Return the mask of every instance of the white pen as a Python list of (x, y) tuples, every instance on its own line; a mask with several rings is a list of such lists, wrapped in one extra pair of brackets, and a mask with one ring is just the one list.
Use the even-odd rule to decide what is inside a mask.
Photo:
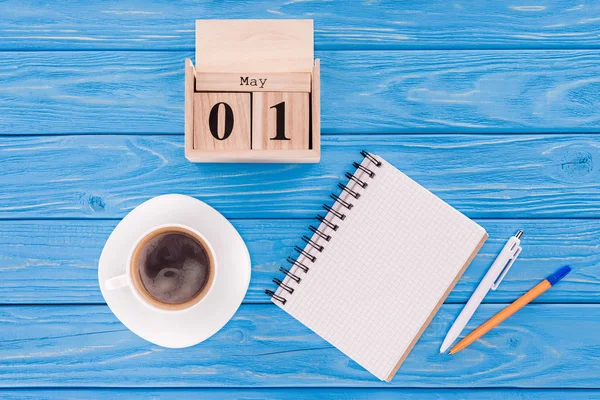
[(458, 337), (489, 291), (496, 289), (521, 252), (520, 241), (523, 231), (519, 230), (515, 235), (509, 239), (488, 271), (470, 298), (457, 318), (454, 322), (444, 340), (440, 349), (440, 353), (444, 353), (453, 343)]

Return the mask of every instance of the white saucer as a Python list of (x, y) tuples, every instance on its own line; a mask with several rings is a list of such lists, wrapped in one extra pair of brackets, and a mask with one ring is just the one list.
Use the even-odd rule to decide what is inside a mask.
[[(110, 309), (125, 326), (142, 338), (157, 345), (172, 348), (188, 347), (204, 341), (223, 327), (232, 317), (241, 304), (249, 285), (251, 270), (250, 256), (244, 241), (231, 223), (217, 211), (203, 202), (188, 196), (172, 194), (155, 197), (145, 202), (134, 209), (118, 224), (107, 241), (100, 257), (98, 274), (101, 291)], [(212, 246), (217, 260), (217, 272), (211, 290), (199, 303), (183, 311), (168, 312), (153, 310), (137, 300), (131, 288), (127, 286), (119, 289), (107, 290), (104, 285), (107, 280), (125, 273), (128, 256), (138, 237), (156, 226), (166, 224), (181, 224), (186, 225), (200, 232)]]

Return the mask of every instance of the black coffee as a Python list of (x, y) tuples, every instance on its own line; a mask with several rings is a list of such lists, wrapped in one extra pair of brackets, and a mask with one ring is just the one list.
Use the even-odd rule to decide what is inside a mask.
[(150, 297), (160, 303), (171, 305), (178, 305), (191, 301), (201, 293), (210, 278), (212, 265), (210, 255), (202, 242), (192, 236), (178, 231), (169, 231), (153, 237), (142, 244), (134, 260), (137, 265), (141, 282)]

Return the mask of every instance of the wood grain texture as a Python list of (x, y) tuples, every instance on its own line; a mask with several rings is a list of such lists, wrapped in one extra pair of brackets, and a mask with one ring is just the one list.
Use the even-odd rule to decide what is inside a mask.
[[(231, 321), (220, 331), (204, 343), (191, 348), (174, 350), (161, 348), (143, 341), (121, 325), (106, 306), (26, 306), (0, 307), (0, 351), (2, 362), (1, 387), (55, 386), (136, 387), (177, 386), (202, 387), (244, 387), (260, 385), (275, 387), (305, 386), (322, 387), (467, 387), (598, 388), (600, 383), (597, 379), (599, 373), (597, 332), (600, 327), (600, 305), (530, 305), (488, 334), (486, 338), (453, 357), (439, 354), (439, 343), (461, 308), (457, 305), (444, 305), (392, 382), (381, 382), (284, 312), (273, 305), (243, 305)], [(504, 305), (483, 305), (466, 328), (471, 330), (490, 315), (501, 309)]]
[(365, 135), (325, 136), (322, 145), (322, 161), (318, 164), (290, 165), (252, 165), (244, 164), (202, 165), (192, 164), (183, 157), (183, 136), (121, 136), (95, 135), (90, 136), (5, 137), (0, 144), (1, 175), (0, 218), (120, 218), (140, 203), (158, 194), (179, 193), (195, 196), (211, 205), (229, 218), (313, 218), (327, 200), (339, 181), (345, 181), (344, 172), (352, 169), (352, 162), (361, 159), (360, 150), (365, 149), (382, 156), (402, 171), (470, 217), (483, 218), (600, 218), (600, 182), (599, 178), (600, 135)]
[[(596, 132), (600, 131), (599, 96), (600, 53), (594, 50), (564, 51), (372, 51), (316, 52), (322, 63), (321, 86), (322, 97), (321, 124), (323, 133), (375, 133), (472, 132), (481, 133), (504, 132)], [(4, 77), (0, 97), (0, 133), (5, 134), (128, 133), (157, 134), (182, 134), (184, 127), (184, 58), (193, 56), (193, 52), (4, 52), (0, 58), (0, 76)]]
[[(252, 95), (252, 149), (279, 150), (308, 150), (310, 146), (310, 115), (311, 111), (309, 93), (281, 92), (259, 92)], [(279, 132), (279, 122), (283, 128), (283, 132)], [(273, 107), (284, 107), (278, 109)]]
[(206, 73), (198, 72), (196, 75), (196, 90), (201, 92), (204, 91), (229, 92), (246, 92), (250, 91), (255, 92), (279, 91), (288, 92), (311, 92), (311, 87), (312, 73), (266, 73), (262, 72), (257, 74), (241, 73)]
[[(249, 150), (251, 146), (251, 93), (194, 93), (194, 149), (205, 150), (215, 150), (221, 152), (231, 152), (237, 150)], [(215, 105), (217, 109), (216, 128), (217, 140), (213, 135), (210, 125), (210, 119)], [(230, 112), (230, 122), (227, 117)]]
[(49, 389), (27, 388), (25, 389), (0, 389), (0, 394), (3, 398), (33, 400), (119, 398), (136, 399), (151, 399), (204, 400), (243, 399), (304, 400), (308, 398), (319, 399), (343, 399), (370, 400), (374, 399), (389, 400), (405, 399), (412, 400), (437, 400), (441, 399), (458, 400), (466, 399), (515, 400), (521, 400), (525, 398), (533, 400), (563, 400), (567, 398), (575, 400), (591, 400), (600, 399), (600, 390), (588, 389), (572, 390), (554, 389), (459, 389), (371, 388), (303, 388), (299, 390), (295, 388), (247, 388), (241, 389), (219, 388), (156, 388), (152, 389), (140, 388), (77, 388), (65, 389), (57, 388)]
[(187, 159), (189, 155), (193, 150), (194, 144), (194, 101), (195, 69), (190, 58), (185, 60), (184, 110), (184, 153)]
[(208, 19), (211, 17), (204, 16), (196, 22), (196, 69), (201, 72), (227, 72), (234, 73), (245, 72), (249, 73), (272, 72), (312, 72), (314, 56), (314, 28), (313, 20), (306, 19), (287, 20), (243, 19), (233, 20), (229, 17), (225, 19)]
[(316, 150), (268, 150), (264, 149), (262, 150), (248, 149), (250, 150), (224, 151), (200, 150), (192, 150), (185, 154), (189, 161), (196, 163), (233, 163), (237, 164), (244, 163), (256, 163), (260, 164), (271, 163), (294, 163), (298, 164), (307, 163), (318, 163), (320, 159), (320, 153)]
[[(104, 303), (97, 283), (97, 266), (102, 247), (117, 221), (4, 221), (0, 222), (0, 246), (2, 253), (0, 260), (0, 304), (50, 304)], [(511, 302), (524, 293), (561, 265), (569, 264), (574, 269), (561, 283), (535, 301), (545, 303), (600, 303), (600, 254), (597, 250), (600, 242), (600, 220), (477, 220), (487, 231), (490, 237), (449, 296), (446, 303), (465, 303), (509, 237), (519, 228), (525, 231), (523, 239), (524, 251), (497, 291), (491, 291), (485, 299), (486, 303)], [(269, 299), (264, 294), (264, 289), (276, 287), (271, 280), (275, 277), (281, 277), (278, 266), (287, 265), (286, 258), (295, 254), (293, 247), (301, 243), (301, 236), (308, 233), (308, 227), (312, 220), (232, 220), (249, 248), (252, 261), (252, 277), (245, 303), (268, 303)]]
[(598, 36), (600, 7), (597, 3), (572, 0), (552, 0), (541, 3), (443, 1), (398, 2), (393, 0), (370, 2), (347, 2), (266, 0), (261, 2), (241, 1), (224, 4), (218, 1), (145, 2), (134, 0), (100, 2), (47, 2), (36, 0), (25, 3), (12, 0), (3, 2), (3, 17), (0, 23), (0, 49), (145, 49), (194, 49), (194, 20), (198, 18), (228, 19), (233, 18), (315, 19), (315, 46), (319, 49), (327, 48), (344, 49), (404, 49), (427, 48), (447, 49), (466, 48), (582, 48), (596, 47), (600, 44)]
[(320, 159), (321, 145), (321, 94), (320, 71), (320, 60), (316, 58), (315, 62), (312, 77), (311, 109), (311, 138), (312, 149), (317, 152)]

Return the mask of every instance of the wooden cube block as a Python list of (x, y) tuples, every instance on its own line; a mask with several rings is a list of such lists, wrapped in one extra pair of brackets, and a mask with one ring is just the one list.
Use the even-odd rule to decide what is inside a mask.
[(254, 92), (252, 96), (252, 150), (268, 149), (289, 150), (310, 149), (310, 108), (309, 93), (285, 92)]
[(251, 124), (251, 93), (194, 93), (194, 149), (213, 150), (250, 150)]

